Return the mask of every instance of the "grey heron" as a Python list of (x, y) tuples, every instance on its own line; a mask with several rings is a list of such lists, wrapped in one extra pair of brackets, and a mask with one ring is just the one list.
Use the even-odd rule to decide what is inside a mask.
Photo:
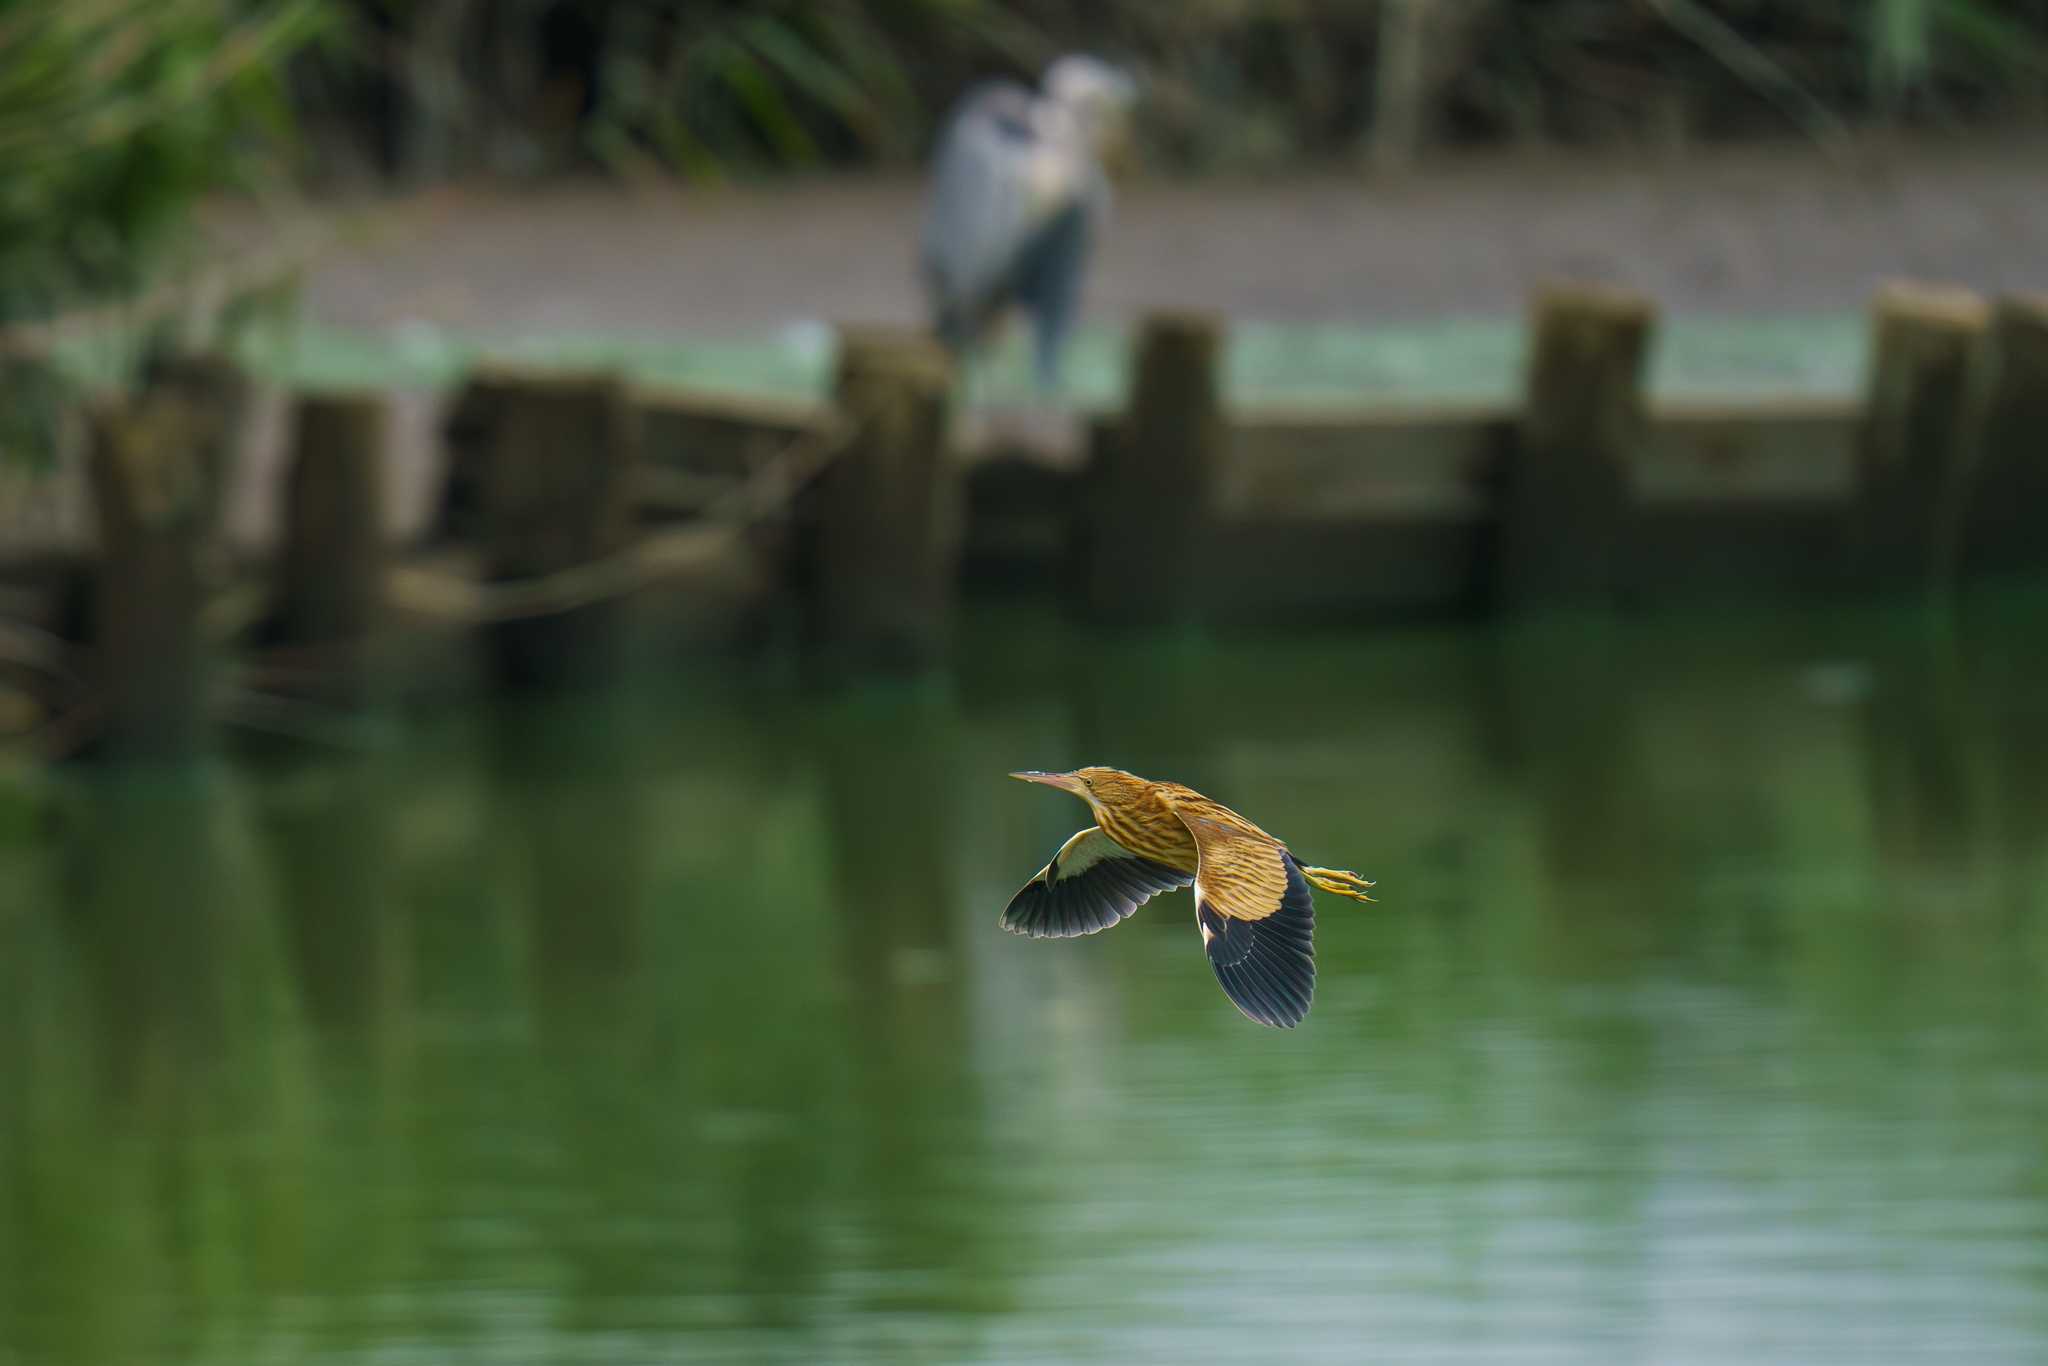
[(1057, 388), (1061, 347), (1071, 323), (1089, 253), (1106, 220), (1111, 197), (1104, 159), (1120, 150), (1126, 116), (1137, 91), (1130, 76), (1092, 56), (1068, 55), (1049, 65), (1037, 93), (1013, 81), (987, 82), (967, 92), (949, 117), (935, 157), (923, 224), (920, 265), (936, 333), (959, 356), (970, 351), (1013, 305), (1030, 316), (1034, 331), (1036, 376), (1042, 393)]

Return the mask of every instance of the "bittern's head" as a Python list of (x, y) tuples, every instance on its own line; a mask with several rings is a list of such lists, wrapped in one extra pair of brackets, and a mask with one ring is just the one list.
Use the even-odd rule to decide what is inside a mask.
[(1147, 781), (1115, 768), (1092, 766), (1064, 772), (1021, 771), (1010, 774), (1013, 778), (1058, 788), (1080, 796), (1094, 811), (1106, 806), (1114, 807), (1134, 799), (1148, 786)]

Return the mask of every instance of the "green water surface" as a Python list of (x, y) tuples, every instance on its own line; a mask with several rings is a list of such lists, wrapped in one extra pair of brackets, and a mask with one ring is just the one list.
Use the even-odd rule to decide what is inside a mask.
[[(440, 708), (397, 721), (398, 742), (362, 755), (244, 754), (176, 775), (74, 771), (0, 785), (0, 1363), (720, 1362), (2042, 1362), (2048, 1343), (2048, 597), (2019, 594), (1978, 607), (1948, 636), (1905, 614), (1783, 611), (1653, 622), (1140, 642), (1074, 633), (1030, 607), (970, 613), (957, 670), (942, 683), (826, 696), (755, 671), (698, 666), (607, 697)], [(1092, 939), (1032, 943), (995, 928), (1004, 900), (1082, 820), (1079, 805), (1004, 772), (1108, 762), (1209, 790), (1317, 859), (1378, 877), (1380, 906), (1322, 899), (1316, 1009), (1298, 1032), (1263, 1031), (1232, 1011), (1207, 972), (1185, 894)]]
[[(279, 381), (318, 386), (442, 385), (456, 382), (477, 361), (487, 358), (545, 365), (614, 367), (642, 381), (756, 396), (803, 399), (822, 397), (830, 380), (833, 334), (822, 325), (803, 325), (752, 340), (594, 334), (480, 337), (419, 324), (380, 335), (308, 325), (289, 330), (259, 329), (245, 337), (240, 356), (254, 371)], [(1231, 400), (1245, 405), (1508, 400), (1519, 391), (1527, 327), (1517, 318), (1476, 318), (1362, 328), (1243, 323), (1232, 325), (1224, 379)], [(1660, 396), (1848, 396), (1861, 389), (1867, 326), (1858, 314), (1772, 317), (1686, 316), (1667, 321), (1653, 347), (1648, 383)], [(1129, 337), (1119, 329), (1091, 325), (1077, 333), (1066, 353), (1063, 400), (1083, 408), (1114, 407), (1125, 392)], [(1035, 399), (1028, 336), (1015, 328), (971, 376), (972, 399), (1011, 405)]]

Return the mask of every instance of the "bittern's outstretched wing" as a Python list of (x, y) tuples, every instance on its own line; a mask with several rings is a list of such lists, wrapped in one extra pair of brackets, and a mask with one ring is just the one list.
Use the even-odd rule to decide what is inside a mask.
[(1014, 896), (999, 921), (1004, 929), (1036, 938), (1064, 938), (1090, 934), (1117, 924), (1156, 894), (1188, 886), (1193, 880), (1189, 875), (1131, 853), (1093, 825), (1068, 838), (1051, 861)]
[(1179, 807), (1175, 808), (1196, 841), (1200, 862), (1195, 882), (1198, 924), (1212, 968), (1228, 998), (1249, 1018), (1262, 1024), (1291, 1028), (1308, 1014), (1315, 983), (1313, 902), (1309, 886), (1286, 848), (1263, 833)]

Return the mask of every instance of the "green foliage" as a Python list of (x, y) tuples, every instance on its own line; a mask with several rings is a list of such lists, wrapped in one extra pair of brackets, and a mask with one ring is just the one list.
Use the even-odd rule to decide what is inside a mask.
[[(1123, 0), (1080, 6), (1060, 0), (897, 0), (861, 6), (830, 0), (739, 0), (710, 6), (661, 0), (617, 5), (617, 14), (661, 12), (670, 44), (621, 44), (635, 98), (606, 101), (610, 137), (661, 124), (652, 146), (677, 164), (700, 170), (757, 162), (802, 166), (824, 159), (900, 159), (921, 149), (948, 104), (971, 78), (1001, 71), (1028, 75), (1057, 51), (1093, 48), (1139, 65), (1148, 76), (1147, 124), (1156, 156), (1186, 165), (1253, 163), (1346, 151), (1372, 128), (1386, 0), (1211, 0), (1182, 6)], [(1430, 12), (1435, 112), (1465, 137), (1631, 135), (1650, 111), (1677, 107), (1698, 132), (1796, 126), (1904, 113), (1969, 114), (2023, 98), (2048, 72), (2048, 2), (2037, 0), (1644, 0), (1414, 0)]]
[[(500, 126), (521, 124), (542, 165), (581, 152), (622, 168), (652, 161), (701, 179), (752, 169), (858, 162), (903, 163), (920, 155), (949, 104), (970, 81), (1001, 73), (1029, 78), (1056, 52), (1085, 48), (1138, 65), (1149, 79), (1144, 125), (1155, 163), (1257, 165), (1349, 151), (1373, 129), (1389, 0), (1098, 0), (505, 0), (489, 6), (354, 0), (367, 25), (396, 38), (409, 121), (431, 124), (419, 141), (476, 155)], [(1430, 115), (1454, 137), (1639, 137), (1648, 118), (1702, 133), (1832, 128), (1863, 117), (1973, 117), (2025, 102), (2048, 68), (2048, 0), (1397, 0), (1421, 6), (1429, 51), (1424, 97)], [(564, 59), (564, 31), (589, 47), (588, 55)]]
[(1784, 126), (1789, 118), (1806, 127), (1909, 113), (1954, 118), (2025, 103), (2048, 70), (2048, 3), (2034, 0), (1712, 0), (1650, 0), (1624, 5), (1602, 0), (1490, 0), (1499, 16), (1455, 92), (1469, 111), (1522, 125), (1517, 131), (1544, 133), (1598, 131), (1639, 125), (1645, 110), (1682, 108), (1689, 125), (1707, 132)]
[(1020, 42), (1013, 15), (995, 0), (887, 0), (867, 4), (832, 0), (713, 4), (653, 0), (616, 8), (616, 28), (608, 37), (591, 139), (599, 154), (616, 161), (648, 154), (697, 176), (718, 176), (731, 167), (766, 165), (800, 168), (845, 159), (900, 161), (914, 153), (938, 110), (937, 88), (963, 80), (976, 61), (987, 63), (1011, 52), (1028, 62), (1038, 49), (1026, 38)]
[[(271, 153), (287, 141), (293, 123), (284, 78), (285, 60), (323, 30), (329, 0), (0, 0), (0, 325), (46, 320), (81, 307), (132, 298), (165, 266), (202, 194), (278, 166)], [(55, 450), (57, 417), (94, 366), (80, 367), (76, 354), (8, 336), (0, 353), (0, 466), (44, 466)], [(123, 355), (141, 339), (124, 338)]]
[(1994, 84), (2038, 78), (2048, 70), (2048, 45), (2044, 45), (2041, 7), (2022, 5), (1996, 7), (1981, 0), (1870, 0), (1866, 39), (1872, 96), (1881, 103), (1894, 104), (1907, 92), (1940, 80)]
[(1873, 0), (1867, 42), (1871, 85), (1887, 103), (1896, 103), (1903, 91), (1925, 78), (1932, 66), (1934, 4), (1929, 0)]
[(43, 316), (78, 299), (131, 290), (160, 259), (198, 196), (230, 180), (252, 163), (248, 153), (275, 146), (291, 128), (282, 72), (285, 58), (321, 31), (326, 0), (0, 0), (0, 321)]

